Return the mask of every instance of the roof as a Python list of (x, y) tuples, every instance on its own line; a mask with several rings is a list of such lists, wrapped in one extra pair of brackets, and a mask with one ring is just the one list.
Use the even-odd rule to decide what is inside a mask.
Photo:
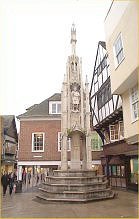
[(6, 135), (7, 135), (16, 139), (16, 141), (18, 137), (17, 134), (17, 130), (16, 126), (15, 117), (14, 115), (1, 115), (2, 119), (2, 128), (5, 136)]
[(106, 48), (106, 43), (103, 41), (99, 41), (100, 42), (97, 44), (101, 45), (105, 50)]
[[(39, 117), (54, 117), (54, 115), (50, 115), (49, 112), (49, 101), (61, 101), (61, 95), (60, 93), (56, 93), (50, 97), (39, 104), (35, 104), (32, 106), (28, 108), (26, 112), (16, 117), (19, 119), (22, 118)], [(56, 114), (55, 117), (60, 117), (60, 115)]]

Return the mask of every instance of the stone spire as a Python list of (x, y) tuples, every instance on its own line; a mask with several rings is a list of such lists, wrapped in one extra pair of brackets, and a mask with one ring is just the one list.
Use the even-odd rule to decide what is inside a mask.
[(76, 53), (76, 41), (77, 43), (76, 36), (76, 30), (75, 25), (73, 22), (71, 29), (71, 41), (72, 51), (72, 55), (74, 55), (75, 57)]

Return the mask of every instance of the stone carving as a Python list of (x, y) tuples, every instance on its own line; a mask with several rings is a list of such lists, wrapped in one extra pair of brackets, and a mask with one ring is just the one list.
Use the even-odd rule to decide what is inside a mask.
[(71, 91), (72, 105), (72, 111), (75, 112), (79, 112), (80, 97), (80, 93), (79, 90), (80, 92), (80, 87), (77, 83), (73, 83), (71, 86)]

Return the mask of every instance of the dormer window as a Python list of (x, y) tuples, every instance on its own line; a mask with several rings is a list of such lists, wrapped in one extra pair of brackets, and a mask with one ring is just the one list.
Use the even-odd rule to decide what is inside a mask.
[(61, 114), (61, 101), (50, 101), (49, 104), (49, 114)]

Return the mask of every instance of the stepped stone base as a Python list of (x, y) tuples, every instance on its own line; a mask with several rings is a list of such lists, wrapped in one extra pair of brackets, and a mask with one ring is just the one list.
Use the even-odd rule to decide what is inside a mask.
[(75, 171), (71, 170), (65, 171), (56, 170), (53, 172), (53, 176), (47, 176), (46, 178), (46, 182), (42, 184), (39, 190), (37, 197), (44, 200), (51, 201), (58, 201), (79, 202), (84, 202), (96, 200), (100, 200), (105, 199), (114, 198), (115, 194), (114, 193), (108, 186), (108, 181), (106, 180), (105, 179), (104, 175), (98, 175), (97, 176), (96, 171), (85, 170), (87, 171)]

